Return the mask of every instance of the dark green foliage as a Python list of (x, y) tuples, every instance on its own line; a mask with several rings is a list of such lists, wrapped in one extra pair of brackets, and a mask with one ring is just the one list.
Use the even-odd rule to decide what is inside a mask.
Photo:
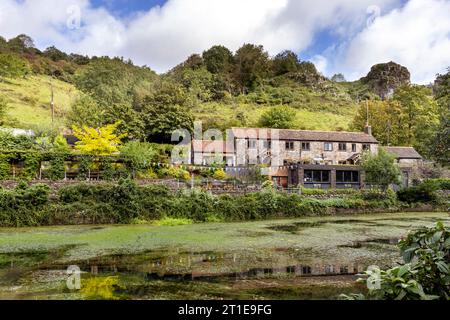
[[(374, 268), (365, 272), (365, 278), (358, 281), (363, 282), (371, 283), (368, 298), (379, 300), (433, 300), (437, 299), (446, 300), (450, 300), (450, 230), (444, 226), (443, 222), (438, 222), (435, 227), (431, 228), (424, 227), (409, 233), (406, 239), (400, 240), (399, 247), (404, 260), (405, 264), (391, 269), (385, 270), (378, 268)], [(357, 299), (364, 299), (365, 297), (360, 295), (346, 296), (344, 294), (343, 298), (352, 300)]]
[(4, 54), (0, 53), (0, 79), (4, 77), (5, 78), (14, 78), (23, 77), (30, 72), (30, 68), (28, 62), (25, 60), (20, 58), (13, 54)]
[(267, 52), (265, 52), (263, 47), (250, 44), (245, 44), (236, 52), (235, 59), (235, 78), (242, 92), (246, 93), (256, 87), (261, 81), (269, 76), (269, 57)]
[(289, 73), (298, 71), (299, 63), (299, 59), (297, 55), (293, 52), (288, 50), (286, 50), (276, 56), (275, 57), (272, 62), (273, 67), (275, 75), (277, 76)]
[(428, 181), (416, 186), (412, 187), (403, 189), (398, 192), (398, 199), (403, 202), (410, 203), (419, 203), (417, 202), (425, 203), (436, 202), (438, 198), (436, 192), (440, 186), (432, 181)]
[(214, 74), (223, 74), (230, 71), (233, 61), (233, 55), (230, 50), (223, 46), (214, 46), (203, 53), (203, 59), (205, 64), (208, 71)]
[(41, 225), (41, 220), (40, 219), (42, 210), (45, 208), (49, 201), (49, 197), (50, 191), (48, 187), (44, 185), (39, 185), (28, 187), (22, 184), (20, 186), (13, 190), (0, 189), (0, 225), (4, 227), (13, 227), (34, 226)]
[[(66, 186), (59, 190), (57, 197), (49, 201), (49, 193), (38, 193), (39, 189), (28, 190), (25, 185), (15, 191), (4, 191), (9, 197), (14, 197), (18, 191), (31, 205), (36, 206), (36, 212), (28, 212), (31, 220), (26, 220), (8, 207), (9, 200), (5, 200), (5, 205), (0, 208), (1, 221), (0, 226), (12, 226), (11, 221), (21, 221), (18, 225), (76, 224), (83, 223), (131, 223), (136, 219), (148, 221), (160, 219), (164, 217), (190, 219), (196, 222), (219, 221), (243, 221), (293, 217), (330, 215), (339, 209), (349, 209), (370, 210), (374, 208), (393, 208), (392, 202), (385, 200), (369, 201), (356, 197), (322, 200), (310, 199), (294, 194), (280, 193), (270, 189), (256, 193), (233, 196), (228, 195), (216, 196), (202, 190), (193, 190), (175, 193), (163, 186), (153, 185), (142, 187), (136, 185), (134, 181), (125, 178), (117, 183), (79, 184)], [(32, 193), (33, 197), (25, 196)]]
[(106, 181), (110, 181), (113, 180), (117, 172), (113, 167), (113, 160), (110, 158), (102, 158), (100, 161), (100, 166), (102, 173), (102, 179)]
[(422, 228), (414, 232), (410, 233), (406, 239), (402, 240), (399, 244), (405, 263), (412, 263), (415, 271), (414, 275), (417, 280), (423, 287), (426, 294), (442, 298), (447, 300), (450, 299), (450, 230), (443, 225), (440, 221), (434, 228)]
[(400, 182), (400, 178), (401, 174), (399, 167), (395, 163), (395, 156), (388, 153), (382, 149), (380, 149), (377, 155), (373, 155), (370, 153), (365, 153), (363, 156), (363, 161), (362, 165), (365, 171), (366, 175), (366, 183), (377, 186), (381, 186), (385, 191), (390, 184), (396, 184)]
[(21, 156), (21, 160), (23, 160), (24, 164), (24, 165), (20, 172), (19, 176), (21, 179), (28, 180), (32, 180), (36, 178), (42, 159), (42, 155), (40, 153), (33, 151), (29, 151), (31, 152), (22, 153)]
[(56, 47), (52, 46), (50, 47), (48, 47), (43, 53), (43, 55), (55, 62), (62, 60), (66, 60), (66, 61), (70, 59), (68, 55), (65, 53), (57, 49)]
[(148, 139), (153, 142), (160, 142), (170, 143), (172, 134), (174, 130), (183, 129), (192, 130), (193, 126), (193, 116), (188, 108), (190, 104), (190, 99), (183, 88), (179, 85), (172, 82), (163, 82), (154, 86), (152, 93), (146, 96), (143, 100), (139, 111), (144, 124), (144, 131)]
[(443, 165), (448, 166), (450, 162), (450, 67), (447, 73), (437, 77), (434, 88), (435, 97), (438, 103), (439, 109), (439, 124), (433, 139), (432, 142), (431, 151), (433, 158)]
[(90, 171), (92, 167), (94, 159), (94, 157), (90, 155), (81, 155), (79, 158), (78, 166), (79, 166), (78, 170), (78, 174), (77, 178), (80, 180), (85, 180), (89, 178)]
[(80, 127), (82, 126), (95, 127), (93, 128), (101, 127), (102, 123), (104, 123), (104, 119), (102, 119), (103, 112), (97, 102), (92, 98), (88, 95), (82, 94), (75, 100), (67, 117), (68, 125), (71, 126), (75, 125)]
[(60, 154), (56, 153), (51, 155), (51, 160), (49, 161), (50, 167), (47, 171), (47, 177), (51, 180), (58, 181), (56, 180), (61, 180), (65, 178), (65, 161), (67, 157), (67, 154)]
[(0, 150), (5, 151), (15, 151), (30, 150), (34, 149), (34, 141), (31, 137), (23, 135), (15, 136), (10, 133), (6, 131), (0, 131)]
[(6, 180), (10, 175), (11, 167), (10, 162), (11, 154), (6, 154), (0, 153), (0, 180)]

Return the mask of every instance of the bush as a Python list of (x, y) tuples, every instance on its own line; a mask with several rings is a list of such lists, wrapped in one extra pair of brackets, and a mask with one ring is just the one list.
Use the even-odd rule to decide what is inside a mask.
[(434, 185), (435, 185), (438, 190), (450, 190), (450, 179), (444, 178), (440, 178), (442, 179), (432, 179), (426, 180), (426, 183), (430, 183)]
[(219, 169), (214, 172), (213, 179), (217, 180), (222, 181), (226, 180), (227, 176), (227, 175), (223, 169)]
[(438, 190), (438, 186), (436, 183), (428, 181), (421, 184), (417, 186), (406, 188), (397, 192), (398, 199), (403, 202), (410, 203), (408, 204), (415, 203), (427, 203), (436, 202), (438, 199), (436, 192)]
[(41, 213), (49, 202), (50, 190), (48, 186), (40, 185), (29, 187), (25, 184), (21, 183), (16, 189), (10, 190), (0, 189), (0, 226), (7, 227), (37, 226), (41, 224)]
[[(445, 227), (443, 223), (439, 222), (432, 228), (423, 227), (408, 234), (407, 238), (399, 242), (399, 247), (404, 260), (405, 264), (391, 269), (385, 270), (378, 268), (374, 268), (365, 272), (363, 278), (358, 281), (372, 284), (369, 288), (369, 298), (380, 300), (431, 300), (433, 299), (450, 300), (450, 230)], [(366, 297), (356, 295), (350, 296), (343, 296), (341, 298), (348, 299), (362, 299)]]

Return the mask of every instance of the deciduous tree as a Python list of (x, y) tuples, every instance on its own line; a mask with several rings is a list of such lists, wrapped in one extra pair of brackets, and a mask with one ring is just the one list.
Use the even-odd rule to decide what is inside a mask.
[(73, 126), (73, 130), (74, 134), (79, 140), (76, 144), (75, 148), (83, 154), (98, 156), (108, 156), (119, 151), (118, 147), (121, 143), (121, 139), (124, 138), (124, 135), (120, 135), (114, 134), (121, 122), (116, 122), (118, 123), (107, 125), (97, 129), (84, 126), (80, 128), (76, 126)]
[(261, 116), (260, 123), (261, 127), (277, 129), (294, 129), (294, 122), (296, 115), (296, 110), (288, 106), (277, 106), (279, 107), (274, 107), (267, 111)]

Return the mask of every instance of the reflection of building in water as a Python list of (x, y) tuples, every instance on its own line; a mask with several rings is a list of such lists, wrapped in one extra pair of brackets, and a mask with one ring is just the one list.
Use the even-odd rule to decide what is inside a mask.
[(118, 273), (137, 272), (149, 279), (166, 280), (213, 280), (222, 278), (235, 279), (246, 279), (288, 275), (296, 277), (344, 275), (354, 275), (363, 272), (367, 266), (349, 262), (332, 262), (322, 261), (315, 263), (302, 263), (293, 255), (279, 255), (275, 253), (263, 260), (255, 259), (248, 255), (233, 253), (228, 254), (208, 252), (209, 253), (179, 253), (155, 259), (151, 258), (144, 262), (135, 263), (131, 262), (123, 264), (112, 261), (102, 263), (98, 261), (94, 264), (87, 263), (83, 269), (94, 275), (105, 273)]
[[(184, 279), (227, 278), (232, 278), (239, 279), (263, 277), (273, 275), (315, 276), (340, 275), (352, 275), (360, 273), (367, 267), (351, 263), (341, 263), (291, 264), (293, 260), (285, 259), (276, 259), (277, 263), (272, 263), (268, 262), (266, 267), (256, 268), (249, 269), (245, 267), (249, 263), (235, 254), (214, 254), (206, 253), (204, 254), (189, 254), (170, 256), (163, 259), (155, 260), (140, 269), (148, 274), (150, 278), (174, 278), (178, 277)], [(232, 270), (246, 270), (237, 272)], [(279, 265), (284, 263), (284, 267)]]

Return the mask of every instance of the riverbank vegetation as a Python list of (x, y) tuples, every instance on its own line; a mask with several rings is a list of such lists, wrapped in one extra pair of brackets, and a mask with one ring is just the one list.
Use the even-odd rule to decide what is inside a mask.
[[(408, 236), (400, 241), (399, 246), (402, 256), (404, 260), (404, 264), (387, 270), (383, 270), (379, 268), (372, 268), (364, 273), (364, 277), (359, 280), (368, 284), (369, 292), (367, 298), (379, 300), (434, 300), (439, 299), (446, 300), (450, 300), (450, 229), (440, 222), (433, 228), (422, 227), (408, 234)], [(349, 296), (343, 295), (342, 298), (347, 299), (367, 299), (363, 294)]]
[[(312, 197), (314, 191), (309, 191), (303, 195), (286, 193), (267, 188), (260, 192), (240, 195), (225, 195), (217, 196), (205, 191), (198, 189), (173, 192), (166, 187), (157, 185), (138, 186), (134, 181), (126, 179), (116, 184), (112, 183), (88, 184), (82, 183), (61, 188), (57, 193), (52, 193), (49, 187), (45, 185), (28, 186), (24, 182), (14, 189), (0, 189), (0, 227), (15, 227), (48, 225), (136, 223), (149, 223), (160, 220), (175, 224), (180, 223), (172, 219), (181, 219), (182, 223), (197, 222), (243, 221), (310, 216), (325, 216), (343, 212), (395, 211), (420, 207), (421, 202), (439, 208), (448, 208), (448, 197), (438, 192), (438, 183), (427, 182), (422, 187), (426, 192), (417, 194), (414, 188), (415, 199), (408, 197), (408, 189), (399, 192), (400, 202), (396, 193), (389, 188), (385, 193), (375, 190), (335, 192), (338, 197), (319, 199)], [(439, 184), (448, 187), (448, 181)], [(323, 196), (323, 192), (315, 191)], [(420, 194), (424, 197), (419, 199)]]

